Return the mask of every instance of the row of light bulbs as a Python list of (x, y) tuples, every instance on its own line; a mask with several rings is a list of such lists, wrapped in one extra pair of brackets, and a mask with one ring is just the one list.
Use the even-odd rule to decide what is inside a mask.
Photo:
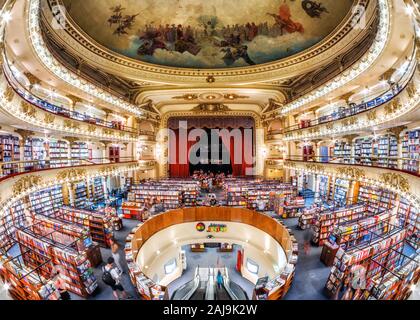
[(30, 0), (29, 9), (29, 37), (35, 52), (46, 67), (58, 77), (69, 84), (85, 92), (86, 93), (107, 103), (118, 107), (130, 112), (138, 116), (142, 116), (143, 112), (139, 110), (139, 107), (114, 96), (90, 83), (76, 75), (61, 65), (49, 51), (43, 39), (39, 22), (39, 18), (40, 0)]
[[(359, 119), (358, 123), (345, 126), (337, 127), (332, 128), (334, 129), (329, 130), (324, 126), (320, 132), (311, 133), (307, 132), (300, 135), (296, 133), (292, 135), (283, 137), (284, 141), (290, 141), (304, 139), (312, 139), (324, 136), (329, 136), (339, 134), (346, 133), (359, 130), (370, 127), (374, 127), (383, 123), (388, 122), (402, 116), (417, 107), (420, 102), (420, 88), (416, 87), (416, 91), (412, 97), (398, 109), (393, 113), (386, 115), (384, 112), (381, 116), (374, 120), (361, 120)], [(307, 129), (303, 129), (303, 130), (307, 131)]]
[[(381, 181), (371, 178), (367, 178), (363, 177), (355, 179), (355, 178), (349, 175), (341, 174), (336, 174), (336, 176), (343, 179), (352, 180), (356, 180), (360, 182), (365, 183), (377, 187), (385, 188), (391, 191), (400, 195), (406, 199), (415, 206), (417, 210), (420, 210), (420, 199), (416, 196), (409, 192), (405, 192), (400, 190), (393, 185), (389, 185)], [(285, 164), (284, 168), (286, 169), (315, 174), (328, 175), (330, 176), (333, 175), (326, 172), (309, 169), (293, 167)]]
[(362, 57), (358, 63), (350, 69), (345, 71), (335, 78), (320, 88), (313, 91), (309, 94), (298, 99), (284, 106), (284, 107), (278, 114), (282, 116), (290, 112), (316, 100), (332, 92), (349, 83), (369, 69), (377, 60), (385, 48), (388, 38), (390, 27), (390, 12), (388, 0), (378, 0), (379, 13), (380, 23), (379, 21), (376, 37), (373, 44), (366, 54)]

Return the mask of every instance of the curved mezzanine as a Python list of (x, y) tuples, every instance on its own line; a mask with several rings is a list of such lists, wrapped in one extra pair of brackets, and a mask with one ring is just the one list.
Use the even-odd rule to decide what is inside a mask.
[(155, 161), (136, 161), (132, 159), (127, 159), (121, 162), (113, 162), (106, 159), (97, 159), (101, 161), (86, 163), (89, 161), (71, 160), (59, 167), (52, 167), (45, 166), (38, 169), (27, 171), (25, 170), (0, 178), (0, 187), (2, 191), (0, 202), (1, 209), (0, 213), (0, 217), (4, 217), (15, 202), (30, 194), (49, 187), (61, 184), (73, 182), (91, 178), (107, 176), (118, 175), (139, 170), (149, 170), (153, 169), (155, 165)]
[[(266, 247), (268, 242), (273, 248), (269, 247), (271, 251), (277, 246), (283, 251), (279, 255), (276, 260), (281, 257), (283, 267), (277, 270), (276, 274), (272, 279), (280, 277), (286, 281), (281, 285), (276, 287), (269, 293), (268, 298), (274, 300), (280, 299), (286, 295), (294, 275), (294, 266), (297, 262), (297, 243), (291, 231), (280, 222), (266, 215), (248, 209), (225, 207), (198, 207), (194, 208), (178, 209), (159, 214), (155, 216), (138, 226), (129, 236), (127, 241), (130, 245), (126, 251), (126, 255), (132, 282), (137, 285), (137, 277), (142, 279), (145, 277), (152, 281), (147, 275), (153, 272), (145, 263), (153, 262), (153, 251), (158, 243), (155, 238), (161, 232), (172, 227), (178, 227), (192, 223), (215, 222), (223, 222), (238, 226), (242, 225), (244, 227), (237, 229), (244, 233), (240, 237), (236, 236), (236, 243), (242, 243), (246, 245), (246, 228), (254, 228), (259, 232), (265, 234), (264, 242)], [(223, 236), (216, 237), (212, 240), (209, 238), (207, 233), (203, 234), (192, 228), (196, 231), (194, 236), (189, 239), (187, 234), (183, 235), (184, 240), (199, 242), (199, 241), (216, 242)], [(154, 249), (148, 253), (144, 250), (150, 244)], [(143, 296), (150, 300), (150, 294), (148, 293)], [(172, 229), (170, 233), (173, 237), (175, 233)], [(265, 254), (270, 251), (266, 248)], [(183, 240), (178, 239), (182, 244)], [(268, 241), (269, 237), (273, 241)], [(138, 290), (142, 292), (142, 287)], [(168, 238), (168, 241), (173, 244)], [(275, 264), (279, 262), (272, 262)], [(162, 249), (162, 247), (156, 249)]]
[[(323, 175), (360, 182), (370, 186), (383, 188), (399, 195), (411, 202), (419, 211), (420, 207), (420, 194), (417, 193), (420, 188), (420, 174), (397, 169), (393, 169), (376, 166), (369, 166), (358, 164), (338, 163), (334, 162), (308, 161), (301, 157), (292, 157), (284, 161), (284, 168), (286, 169), (309, 174)], [(273, 162), (273, 168), (277, 165)]]

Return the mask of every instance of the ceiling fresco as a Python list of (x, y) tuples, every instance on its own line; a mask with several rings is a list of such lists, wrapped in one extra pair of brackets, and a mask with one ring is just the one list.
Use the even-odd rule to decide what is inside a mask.
[(140, 61), (163, 66), (195, 69), (244, 67), (276, 61), (303, 51), (320, 42), (337, 28), (352, 8), (353, 0), (205, 0), (63, 0), (67, 13), (78, 26), (96, 42), (117, 53)]

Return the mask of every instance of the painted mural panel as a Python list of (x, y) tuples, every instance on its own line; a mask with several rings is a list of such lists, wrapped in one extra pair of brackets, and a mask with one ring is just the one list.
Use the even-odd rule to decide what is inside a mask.
[(109, 49), (121, 54), (141, 61), (164, 66), (187, 68), (221, 68), (250, 66), (279, 60), (300, 52), (318, 43), (336, 29), (352, 8), (353, 0), (169, 0), (64, 0), (68, 15), (93, 39)]

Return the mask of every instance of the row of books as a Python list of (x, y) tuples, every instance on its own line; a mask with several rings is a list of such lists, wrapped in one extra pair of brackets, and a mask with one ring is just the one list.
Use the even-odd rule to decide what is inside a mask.
[(350, 269), (355, 265), (360, 264), (376, 255), (378, 253), (390, 249), (396, 244), (404, 240), (406, 235), (405, 230), (401, 229), (395, 229), (391, 232), (388, 232), (385, 236), (379, 237), (376, 240), (369, 242), (362, 246), (358, 246), (349, 250), (345, 250), (340, 247), (334, 259), (334, 263), (326, 284), (326, 288), (331, 295), (335, 295), (346, 278), (350, 276)]
[(403, 162), (403, 169), (409, 171), (415, 172), (419, 172), (420, 168), (419, 163), (420, 165), (420, 130), (413, 130), (415, 131), (410, 131), (405, 134), (402, 141), (402, 156), (405, 160)]
[[(23, 255), (24, 263), (28, 266), (43, 270), (45, 276), (48, 277), (52, 275), (51, 265), (45, 265), (46, 259), (50, 259), (55, 264), (60, 267), (60, 277), (65, 281), (67, 289), (72, 292), (79, 295), (84, 296), (90, 295), (94, 292), (98, 285), (97, 281), (86, 255), (84, 252), (79, 252), (64, 244), (50, 237), (46, 238), (44, 233), (40, 230), (39, 225), (37, 230), (33, 228), (28, 228), (24, 230), (17, 230), (17, 237), (22, 253), (28, 247), (32, 249), (34, 254), (30, 254)], [(58, 235), (61, 233), (57, 229), (54, 233)]]
[(312, 224), (313, 235), (312, 239), (313, 243), (317, 244), (321, 246), (327, 241), (330, 235), (334, 229), (336, 225), (341, 224), (347, 221), (351, 221), (368, 215), (365, 205), (361, 204), (362, 205), (355, 205), (343, 207), (339, 209), (331, 210), (327, 209), (319, 212), (315, 215), (313, 226)]
[[(0, 136), (0, 163), (16, 161), (20, 161), (20, 149), (19, 138), (12, 136)], [(17, 173), (18, 167), (12, 164), (6, 165), (8, 164), (3, 164), (0, 172), (0, 176), (6, 176), (12, 174)]]
[(130, 278), (132, 282), (135, 286), (138, 292), (144, 299), (149, 300), (164, 300), (165, 297), (166, 287), (157, 284), (144, 273), (136, 262), (133, 252), (132, 243), (133, 239), (138, 227), (135, 227), (131, 232), (126, 239), (126, 242), (124, 250), (127, 263), (129, 271)]
[(93, 241), (98, 243), (102, 246), (107, 247), (109, 246), (109, 240), (113, 234), (113, 225), (110, 217), (102, 213), (94, 211), (89, 211), (71, 207), (64, 206), (52, 215), (54, 218), (66, 221), (77, 225), (82, 226), (88, 227)]
[(62, 186), (58, 185), (53, 187), (44, 189), (35, 193), (32, 193), (29, 197), (31, 205), (31, 211), (32, 211), (38, 214), (49, 215), (56, 211), (63, 206), (63, 199)]

